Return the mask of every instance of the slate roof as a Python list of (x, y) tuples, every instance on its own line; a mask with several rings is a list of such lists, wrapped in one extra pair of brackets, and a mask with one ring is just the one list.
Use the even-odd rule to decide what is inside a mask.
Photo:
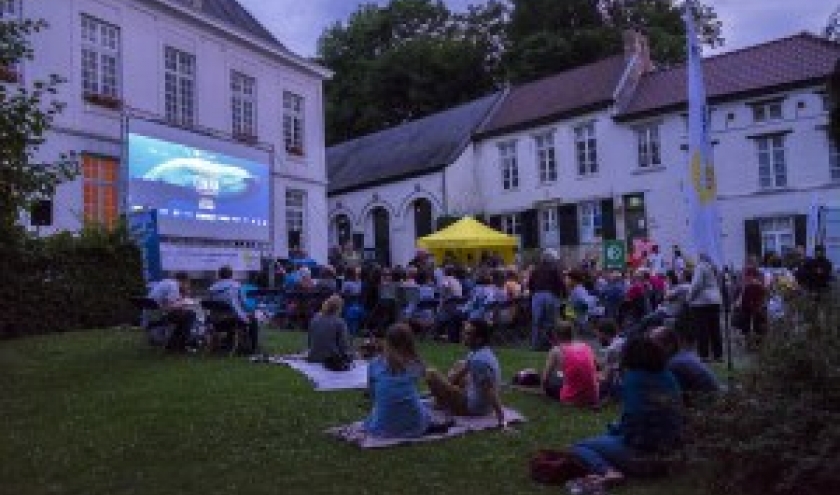
[[(288, 49), (280, 42), (236, 0), (202, 0), (201, 12), (238, 30), (255, 38), (268, 43), (288, 53)], [(192, 6), (192, 0), (177, 0), (178, 3), (188, 6)]]
[[(840, 43), (832, 42), (808, 32), (795, 35), (704, 59), (703, 68), (708, 100), (718, 102), (771, 92), (775, 87), (779, 90), (821, 82), (831, 73), (840, 55)], [(617, 120), (626, 120), (677, 109), (686, 105), (686, 68), (684, 63), (666, 70), (649, 73), (642, 77), (633, 96), (616, 117)]]
[(587, 65), (575, 68), (532, 82), (513, 87), (495, 115), (478, 130), (476, 138), (482, 138), (514, 131), (558, 119), (585, 113), (592, 110), (609, 106), (613, 101), (613, 95), (627, 66), (624, 55), (616, 55)]
[(493, 110), (503, 93), (498, 92), (454, 108), (388, 129), (329, 147), (326, 154), (328, 182), (328, 194), (332, 195), (421, 175), (439, 170), (454, 162), (469, 143), (471, 135)]

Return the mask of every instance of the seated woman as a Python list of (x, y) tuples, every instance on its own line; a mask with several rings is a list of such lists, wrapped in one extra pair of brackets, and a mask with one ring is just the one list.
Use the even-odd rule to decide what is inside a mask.
[(345, 278), (341, 288), (341, 295), (345, 298), (346, 304), (344, 309), (343, 316), (346, 322), (351, 335), (354, 337), (359, 335), (361, 326), (365, 313), (362, 301), (362, 285), (359, 275), (359, 269), (354, 267), (348, 267), (345, 271)]
[(397, 323), (387, 329), (384, 340), (384, 353), (370, 362), (368, 369), (368, 389), (373, 402), (373, 409), (364, 423), (364, 429), (371, 435), (379, 437), (416, 437), (425, 434), (431, 427), (431, 413), (421, 401), (417, 388), (417, 381), (425, 374), (425, 366), (416, 353), (412, 332), (408, 325)]
[(343, 305), (343, 299), (336, 294), (326, 299), (322, 305), (321, 310), (312, 319), (309, 326), (309, 350), (306, 361), (324, 363), (331, 361), (352, 361), (352, 352), (349, 342), (347, 325), (340, 316)]
[[(427, 303), (435, 300), (435, 289), (431, 282), (430, 278), (425, 271), (421, 271), (416, 274), (415, 279), (417, 285), (418, 295), (416, 303), (409, 308), (408, 317), (409, 324), (414, 331), (420, 333), (426, 333), (431, 330), (435, 323), (435, 310)], [(419, 307), (420, 303), (425, 303), (422, 309)]]
[(574, 445), (571, 450), (594, 474), (578, 481), (595, 491), (624, 482), (625, 475), (648, 475), (653, 470), (657, 456), (668, 454), (681, 446), (683, 425), (681, 411), (682, 400), (679, 387), (674, 376), (666, 370), (666, 358), (661, 347), (646, 336), (631, 339), (626, 343), (622, 359), (623, 376), (622, 391), (623, 410), (619, 422), (609, 427), (607, 434), (584, 440)]
[(598, 405), (599, 395), (599, 387), (594, 353), (587, 343), (573, 341), (573, 328), (570, 322), (563, 321), (558, 326), (555, 343), (548, 354), (542, 377), (542, 383), (546, 395), (568, 404), (586, 407), (592, 407)]

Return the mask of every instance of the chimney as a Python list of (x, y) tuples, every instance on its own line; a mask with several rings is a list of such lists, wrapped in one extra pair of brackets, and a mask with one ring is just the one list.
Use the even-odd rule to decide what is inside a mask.
[(623, 41), (625, 60), (629, 63), (634, 57), (638, 57), (637, 64), (642, 73), (651, 71), (653, 68), (653, 64), (651, 60), (649, 44), (647, 37), (637, 29), (633, 28), (624, 30), (623, 35)]

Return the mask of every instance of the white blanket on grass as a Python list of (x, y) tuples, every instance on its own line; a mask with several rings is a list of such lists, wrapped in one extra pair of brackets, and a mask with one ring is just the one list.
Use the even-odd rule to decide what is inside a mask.
[[(451, 419), (456, 423), (444, 433), (407, 438), (381, 438), (368, 435), (364, 430), (362, 421), (327, 429), (326, 433), (339, 439), (353, 444), (363, 449), (374, 448), (385, 448), (403, 444), (435, 441), (462, 435), (472, 432), (496, 428), (499, 423), (493, 413), (485, 416), (475, 417), (465, 417), (457, 416)], [(509, 424), (513, 424), (525, 422), (525, 417), (515, 410), (508, 408), (504, 408), (505, 419)], [(434, 411), (434, 415), (441, 416), (435, 418), (435, 422), (441, 422), (445, 419), (439, 411)]]
[(272, 363), (286, 365), (305, 375), (314, 385), (316, 391), (329, 391), (359, 389), (365, 389), (367, 385), (367, 378), (368, 362), (363, 360), (355, 360), (352, 368), (346, 371), (337, 372), (328, 370), (321, 363), (312, 363), (305, 360), (305, 355), (289, 355), (285, 356), (272, 356), (268, 361)]

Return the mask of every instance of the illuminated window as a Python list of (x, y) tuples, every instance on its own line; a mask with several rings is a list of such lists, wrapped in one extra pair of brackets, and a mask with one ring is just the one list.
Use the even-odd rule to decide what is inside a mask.
[(165, 81), (165, 114), (168, 121), (177, 125), (186, 126), (192, 126), (195, 122), (195, 110), (196, 60), (194, 55), (168, 46), (164, 49)]
[(774, 217), (760, 219), (759, 224), (762, 246), (762, 256), (772, 252), (779, 255), (783, 255), (794, 247), (794, 243), (795, 239), (793, 218), (788, 216)]
[(84, 209), (84, 218), (85, 222), (103, 225), (111, 227), (115, 225), (119, 215), (118, 196), (118, 184), (119, 162), (113, 158), (91, 155), (83, 155), (82, 162)]
[(120, 94), (119, 68), (120, 64), (120, 28), (86, 15), (82, 15), (81, 19), (82, 37), (82, 87), (84, 95), (100, 95), (114, 98), (118, 98)]
[(256, 124), (256, 79), (235, 71), (231, 71), (232, 124), (232, 128), (234, 136), (246, 138), (255, 138), (257, 135)]
[(304, 127), (304, 97), (287, 91), (283, 93), (283, 122), (284, 142), (287, 153), (298, 156), (303, 156), (305, 151), (303, 131)]

